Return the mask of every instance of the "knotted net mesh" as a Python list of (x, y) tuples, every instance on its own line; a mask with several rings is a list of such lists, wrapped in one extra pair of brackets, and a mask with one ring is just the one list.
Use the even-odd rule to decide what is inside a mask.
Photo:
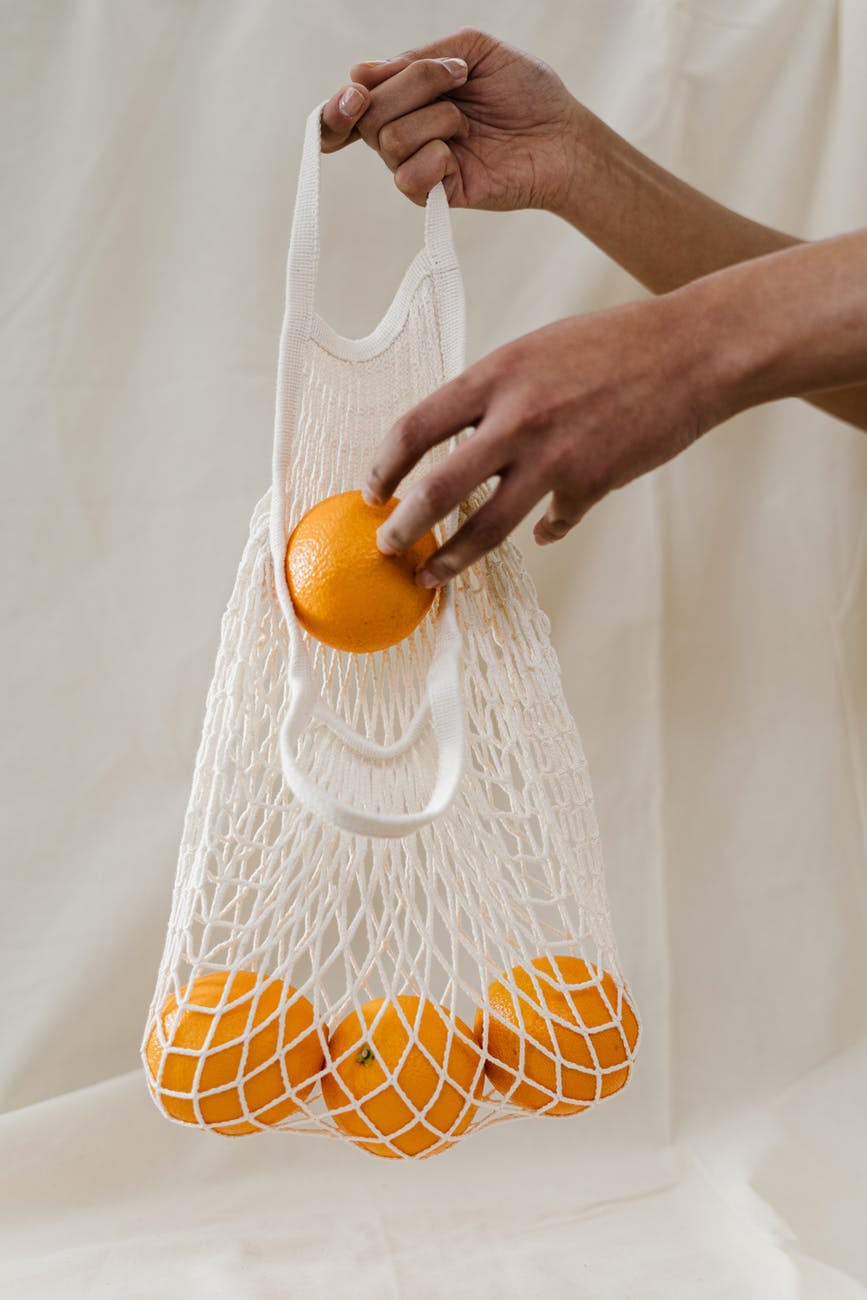
[[(628, 1077), (638, 1035), (612, 933), (587, 764), (565, 696), (548, 626), (518, 548), (510, 539), (454, 581), (461, 638), (467, 762), (455, 799), (438, 818), (403, 838), (365, 837), (332, 826), (290, 795), (281, 770), (277, 731), (288, 706), (286, 626), (276, 596), (268, 535), (270, 490), (255, 507), (237, 578), (225, 612), (183, 833), (165, 948), (142, 1042), (142, 1057), (152, 1098), (167, 1117), (229, 1135), (273, 1131), (342, 1135), (379, 1154), (403, 1157), (435, 1154), (464, 1136), (503, 1119), (583, 1110), (620, 1088)], [(374, 451), (393, 420), (446, 380), (435, 286), (429, 273), (415, 284), (400, 326), (386, 346), (359, 360), (318, 317), (299, 369), (293, 452), (283, 486), (290, 521), (329, 495), (360, 486)], [(435, 609), (409, 638), (387, 650), (365, 655), (340, 652), (307, 637), (314, 677), (325, 701), (351, 728), (386, 745), (399, 738), (424, 699), (426, 674), (435, 646)], [(437, 761), (429, 718), (414, 744), (395, 760), (377, 761), (354, 753), (315, 717), (299, 739), (298, 761), (321, 786), (355, 805), (398, 812), (422, 807), (429, 794)], [(401, 496), (448, 452), (444, 445), (428, 454), (402, 483)], [(462, 505), (461, 523), (494, 488), (488, 481)]]

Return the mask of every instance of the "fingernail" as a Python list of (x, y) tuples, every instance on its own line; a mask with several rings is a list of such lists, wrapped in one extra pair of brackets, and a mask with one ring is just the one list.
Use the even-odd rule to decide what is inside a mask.
[(423, 570), (415, 575), (416, 584), (425, 588), (431, 588), (437, 586), (440, 580), (434, 575), (428, 571)]
[(339, 108), (342, 113), (347, 116), (353, 116), (358, 113), (363, 103), (363, 97), (359, 90), (354, 87), (351, 87), (345, 90), (339, 101)]
[(443, 58), (440, 61), (448, 70), (455, 77), (463, 76), (467, 73), (468, 67), (467, 63), (462, 59), (458, 58)]
[(382, 498), (377, 494), (375, 490), (366, 485), (361, 488), (362, 499), (369, 506), (374, 506), (382, 504)]
[(398, 554), (397, 548), (392, 545), (389, 539), (383, 536), (379, 531), (376, 535), (377, 546), (381, 553), (387, 555), (393, 555)]

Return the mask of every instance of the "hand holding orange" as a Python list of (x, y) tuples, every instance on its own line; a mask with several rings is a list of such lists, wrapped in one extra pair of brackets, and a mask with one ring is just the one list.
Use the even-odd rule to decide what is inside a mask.
[(303, 516), (288, 539), (285, 562), (287, 583), (298, 620), (309, 633), (327, 645), (340, 650), (363, 653), (386, 649), (410, 635), (429, 611), (435, 592), (415, 585), (414, 571), (439, 548), (435, 535), (429, 532), (401, 554), (383, 555), (376, 545), (376, 531), (399, 503), (395, 496), (383, 505), (367, 505), (359, 491), (349, 491), (322, 500)]

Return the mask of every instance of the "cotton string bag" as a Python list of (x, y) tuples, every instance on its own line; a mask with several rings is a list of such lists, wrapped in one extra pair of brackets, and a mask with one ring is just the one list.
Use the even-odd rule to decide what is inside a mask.
[[(588, 1110), (623, 1086), (630, 1074), (639, 1030), (612, 931), (591, 788), (581, 743), (566, 701), (546, 619), (517, 546), (510, 539), (439, 591), (432, 611), (408, 638), (385, 650), (358, 655), (324, 646), (299, 626), (287, 588), (283, 557), (295, 523), (318, 501), (361, 486), (376, 447), (398, 416), (465, 368), (463, 290), (442, 183), (432, 189), (425, 207), (423, 240), (382, 320), (364, 339), (342, 337), (317, 311), (321, 104), (307, 119), (288, 257), (285, 317), (280, 337), (272, 485), (253, 510), (249, 535), (224, 617), (183, 831), (166, 941), (140, 1050), (150, 1094), (165, 1117), (227, 1135), (275, 1131), (341, 1136), (378, 1155), (431, 1156), (492, 1122)], [(473, 430), (466, 430), (426, 456), (397, 489), (403, 495)], [(490, 495), (491, 483), (482, 484), (437, 533), (443, 542)]]

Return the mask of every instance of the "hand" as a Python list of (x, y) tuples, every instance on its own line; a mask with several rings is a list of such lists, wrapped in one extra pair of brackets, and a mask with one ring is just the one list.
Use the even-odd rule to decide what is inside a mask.
[(701, 354), (703, 332), (697, 325), (695, 309), (683, 309), (680, 295), (674, 294), (597, 313), (561, 320), (500, 347), (413, 407), (393, 426), (379, 448), (362, 492), (369, 503), (386, 501), (427, 450), (472, 424), (476, 430), (407, 494), (379, 530), (377, 542), (384, 554), (405, 550), (491, 476), (500, 480), (487, 500), (415, 575), (421, 586), (441, 586), (499, 544), (549, 491), (552, 499), (534, 529), (539, 545), (563, 539), (593, 504), (611, 491), (674, 456), (725, 414), (711, 378), (713, 368)]
[[(554, 71), (543, 62), (480, 31), (466, 27), (451, 36), (384, 62), (360, 63), (350, 69), (351, 82), (330, 99), (322, 111), (322, 151), (329, 154), (360, 138), (377, 151), (394, 174), (396, 186), (414, 202), (423, 206), (430, 190), (442, 179), (450, 206), (494, 210), (559, 207), (574, 161), (576, 136), (593, 116), (580, 106)], [(341, 107), (347, 91), (354, 89), (359, 99), (346, 110)]]

